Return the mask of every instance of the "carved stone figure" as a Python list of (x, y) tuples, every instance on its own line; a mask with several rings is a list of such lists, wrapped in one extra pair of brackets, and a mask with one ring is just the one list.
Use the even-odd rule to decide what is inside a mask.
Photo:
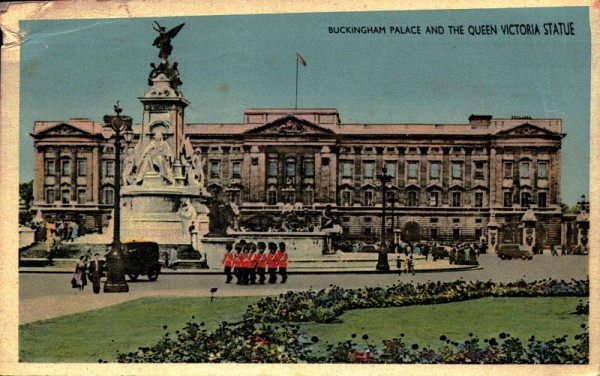
[(153, 29), (159, 33), (159, 34), (155, 39), (152, 46), (156, 46), (159, 50), (159, 58), (164, 59), (168, 58), (172, 51), (171, 41), (178, 33), (182, 29), (185, 24), (182, 24), (174, 28), (169, 31), (166, 31), (166, 28), (161, 26), (158, 22), (154, 21), (154, 22), (158, 28), (153, 25)]
[(123, 166), (122, 179), (124, 183), (124, 185), (131, 185), (132, 183), (130, 179), (131, 176), (134, 170), (136, 165), (135, 160), (135, 156), (133, 152), (129, 149), (125, 157), (123, 162)]
[(172, 169), (173, 153), (169, 144), (163, 138), (162, 132), (158, 131), (154, 136), (154, 140), (144, 149), (142, 160), (136, 178), (137, 184), (141, 183), (148, 172), (156, 172), (167, 181), (171, 184), (175, 183)]
[(208, 215), (209, 219), (209, 232), (208, 236), (218, 237), (225, 236), (227, 232), (227, 228), (231, 226), (233, 219), (234, 215), (231, 206), (225, 203), (219, 199), (212, 199), (210, 203), (209, 211)]

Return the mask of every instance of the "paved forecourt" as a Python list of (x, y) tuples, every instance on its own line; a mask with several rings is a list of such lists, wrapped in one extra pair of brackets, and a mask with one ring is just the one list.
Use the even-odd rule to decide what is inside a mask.
[(382, 274), (339, 273), (325, 274), (292, 274), (286, 284), (240, 286), (235, 284), (225, 284), (224, 275), (210, 274), (161, 274), (156, 282), (150, 282), (143, 280), (128, 283), (131, 292), (93, 295), (90, 285), (82, 293), (70, 287), (71, 274), (59, 273), (19, 273), (20, 324), (33, 322), (96, 309), (147, 296), (210, 296), (210, 289), (214, 287), (219, 288), (214, 297), (239, 296), (257, 296), (276, 295), (291, 290), (322, 289), (334, 285), (350, 288), (357, 288), (367, 286), (386, 286), (400, 281), (417, 283), (429, 281), (452, 281), (457, 279), (472, 280), (492, 280), (498, 282), (514, 281), (521, 278), (530, 281), (548, 278), (561, 279), (585, 279), (588, 275), (588, 256), (562, 256), (538, 255), (532, 261), (514, 260), (500, 260), (496, 255), (489, 254), (480, 256), (480, 267), (468, 270), (449, 270), (442, 272), (435, 270), (428, 271), (422, 270), (414, 275)]

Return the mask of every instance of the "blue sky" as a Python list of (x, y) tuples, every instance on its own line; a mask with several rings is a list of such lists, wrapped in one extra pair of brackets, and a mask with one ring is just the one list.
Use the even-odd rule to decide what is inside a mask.
[[(337, 108), (342, 122), (465, 123), (471, 114), (487, 114), (502, 118), (518, 115), (562, 119), (566, 137), (563, 142), (562, 198), (571, 206), (584, 194), (589, 195), (589, 164), (590, 42), (588, 9), (584, 7), (563, 8), (337, 13), (188, 17), (156, 19), (169, 29), (185, 21), (185, 26), (172, 43), (174, 50), (169, 61), (178, 61), (183, 84), (181, 89), (191, 104), (186, 111), (186, 122), (241, 122), (243, 109), (259, 107), (294, 107), (296, 51), (303, 56), (309, 66), (300, 68), (298, 107)], [(151, 45), (156, 33), (152, 28), (153, 18), (127, 19), (28, 21), (20, 22), (25, 35), (21, 49), (20, 147), (20, 181), (32, 179), (32, 139), (28, 136), (35, 120), (65, 120), (72, 117), (85, 117), (95, 120), (112, 111), (113, 104), (119, 99), (125, 113), (137, 122), (141, 121), (142, 107), (137, 98), (144, 95), (150, 62), (158, 62), (157, 49)], [(499, 24), (538, 24), (542, 33), (545, 22), (573, 22), (575, 35), (502, 35)], [(385, 26), (387, 34), (333, 34), (328, 31), (329, 26)], [(468, 35), (468, 25), (498, 25), (498, 35)], [(421, 25), (421, 35), (389, 34), (389, 26), (407, 26)], [(444, 35), (426, 35), (425, 27), (444, 25)], [(448, 25), (465, 25), (465, 35), (449, 35)]]

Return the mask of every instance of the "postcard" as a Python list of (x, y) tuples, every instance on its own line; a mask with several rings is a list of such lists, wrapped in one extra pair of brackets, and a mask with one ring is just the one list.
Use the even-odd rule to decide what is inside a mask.
[(3, 218), (2, 287), (2, 372), (11, 374), (202, 372), (268, 374), (278, 372), (477, 373), (498, 367), (522, 374), (592, 374), (597, 366), (596, 257), (594, 169), (597, 30), (599, 4), (582, 2), (504, 3), (486, 8), (470, 2), (416, 5), (390, 2), (357, 4), (230, 2), (221, 5), (149, 1), (65, 2), (10, 4), (0, 15), (3, 34), (1, 112)]

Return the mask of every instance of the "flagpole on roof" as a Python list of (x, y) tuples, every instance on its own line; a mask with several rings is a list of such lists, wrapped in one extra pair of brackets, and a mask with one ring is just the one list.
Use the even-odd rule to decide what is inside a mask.
[(306, 67), (307, 66), (306, 62), (302, 56), (297, 53), (296, 54), (296, 88), (295, 105), (295, 109), (299, 108), (298, 107), (297, 103), (298, 95), (298, 66), (300, 63), (304, 66)]

